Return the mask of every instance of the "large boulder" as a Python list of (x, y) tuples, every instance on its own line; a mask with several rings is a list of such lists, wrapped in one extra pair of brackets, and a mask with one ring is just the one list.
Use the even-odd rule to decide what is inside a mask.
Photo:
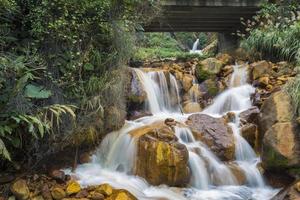
[(26, 200), (30, 198), (30, 193), (26, 180), (22, 179), (20, 179), (18, 180), (13, 183), (12, 184), (10, 188), (11, 191), (18, 200)]
[(165, 184), (171, 186), (183, 186), (187, 184), (189, 180), (188, 155), (187, 149), (184, 145), (179, 143), (174, 133), (170, 127), (164, 124), (156, 123), (151, 125), (142, 127), (133, 131), (130, 133), (132, 136), (137, 138), (137, 156), (135, 170), (135, 174), (146, 179), (150, 184), (155, 185)]
[(205, 144), (222, 160), (227, 161), (234, 159), (235, 151), (235, 146), (233, 133), (231, 127), (227, 125), (225, 119), (221, 118), (215, 118), (208, 115), (202, 114), (194, 114), (189, 117), (187, 122), (186, 122), (191, 129), (194, 134), (196, 139), (203, 142)]
[(209, 78), (211, 78), (218, 74), (221, 70), (224, 65), (225, 64), (221, 61), (215, 58), (207, 58), (199, 63), (199, 64), (196, 68), (196, 76), (200, 82), (201, 82)]
[(261, 77), (265, 76), (269, 76), (269, 75), (273, 74), (272, 71), (272, 67), (271, 63), (268, 62), (263, 60), (263, 61), (256, 62), (251, 64), (250, 67), (252, 69), (251, 78), (252, 80), (256, 80)]
[(294, 125), (290, 122), (286, 122), (282, 123), (276, 123), (265, 133), (263, 141), (263, 151), (262, 156), (263, 164), (265, 168), (273, 168), (278, 169), (296, 166), (300, 166), (300, 146), (298, 134)]
[(280, 169), (300, 166), (300, 146), (299, 131), (293, 118), (293, 110), (292, 106), (291, 101), (288, 95), (282, 91), (280, 91), (271, 95), (264, 103), (261, 109), (261, 116), (259, 122), (259, 127), (260, 135), (263, 135), (262, 154), (262, 159), (264, 167), (268, 169)]
[(291, 122), (293, 119), (293, 108), (291, 104), (291, 101), (289, 97), (286, 93), (282, 91), (278, 91), (270, 96), (264, 103), (261, 108), (261, 114), (259, 120), (259, 132), (264, 133), (276, 123)]

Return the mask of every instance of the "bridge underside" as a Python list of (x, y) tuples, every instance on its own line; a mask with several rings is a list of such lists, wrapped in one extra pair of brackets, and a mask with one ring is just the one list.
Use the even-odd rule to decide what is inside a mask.
[(186, 5), (177, 4), (179, 5), (173, 5), (164, 5), (162, 13), (159, 18), (152, 20), (154, 21), (143, 29), (147, 32), (216, 32), (229, 33), (241, 29), (241, 18), (249, 19), (259, 10), (257, 6), (234, 5), (224, 6), (221, 5), (217, 6), (203, 6), (202, 4), (190, 5), (184, 4)]

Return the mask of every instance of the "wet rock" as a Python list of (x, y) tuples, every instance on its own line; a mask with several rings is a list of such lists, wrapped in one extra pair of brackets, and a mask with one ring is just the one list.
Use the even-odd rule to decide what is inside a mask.
[(230, 112), (226, 113), (226, 114), (223, 118), (225, 119), (226, 123), (231, 123), (235, 121), (236, 116), (234, 112)]
[(255, 80), (266, 75), (270, 75), (273, 74), (272, 71), (272, 66), (269, 62), (265, 61), (260, 61), (258, 62), (252, 63), (250, 66), (252, 70), (252, 80)]
[(25, 200), (29, 199), (30, 195), (30, 193), (26, 180), (22, 179), (20, 179), (18, 180), (13, 183), (12, 184), (10, 188), (11, 191), (15, 197), (19, 200)]
[(171, 118), (167, 118), (166, 120), (165, 118), (165, 124), (168, 126), (172, 126), (170, 127), (175, 126), (177, 125), (175, 124), (177, 124), (175, 120)]
[(112, 195), (113, 191), (113, 188), (108, 184), (103, 184), (101, 185), (95, 189), (95, 191), (100, 193), (104, 195), (104, 196), (108, 196)]
[(147, 96), (147, 95), (139, 78), (138, 77), (138, 76), (134, 70), (130, 70), (131, 76), (132, 77), (131, 79), (130, 88), (128, 96), (129, 101), (136, 103), (142, 103), (146, 100)]
[(229, 161), (234, 159), (235, 147), (233, 133), (231, 127), (228, 126), (223, 118), (216, 118), (203, 114), (194, 114), (189, 117), (187, 122), (186, 122), (193, 132), (197, 140), (201, 141), (207, 145), (221, 160), (225, 160)]
[(183, 109), (184, 113), (192, 113), (201, 112), (202, 110), (202, 109), (199, 103), (195, 102), (187, 102), (186, 104), (185, 102)]
[(125, 190), (116, 190), (112, 195), (105, 199), (106, 200), (136, 200), (138, 199), (131, 194), (131, 193)]
[(50, 177), (58, 181), (59, 182), (64, 182), (65, 180), (65, 173), (63, 171), (59, 170), (52, 170), (52, 172), (51, 170), (49, 174), (50, 176)]
[(80, 192), (81, 188), (81, 187), (78, 182), (77, 182), (73, 180), (72, 180), (68, 182), (66, 190), (67, 195), (75, 194), (79, 192)]
[(241, 133), (244, 139), (248, 140), (247, 141), (252, 147), (253, 148), (257, 150), (258, 150), (259, 145), (258, 142), (258, 129), (256, 125), (251, 123), (246, 123), (246, 124), (242, 126), (240, 130), (241, 130)]
[(225, 77), (232, 73), (234, 70), (232, 65), (226, 65), (226, 66), (222, 68), (222, 76)]
[(233, 57), (228, 54), (224, 53), (223, 54), (219, 54), (216, 56), (216, 60), (217, 59), (223, 63), (223, 65), (227, 65), (235, 63), (234, 62), (234, 61)]
[(90, 163), (91, 161), (91, 154), (89, 152), (85, 152), (83, 153), (79, 156), (79, 160), (80, 164)]
[(146, 179), (150, 184), (155, 185), (165, 184), (171, 186), (183, 186), (187, 184), (189, 180), (188, 155), (187, 148), (183, 145), (177, 142), (177, 138), (171, 128), (165, 125), (155, 124), (139, 128), (130, 133), (136, 138), (138, 142), (137, 149), (137, 160), (135, 170), (135, 174), (142, 177)]
[(89, 197), (90, 199), (95, 200), (104, 200), (105, 198), (105, 197), (102, 193), (94, 191), (94, 192), (91, 193)]
[(198, 84), (194, 84), (190, 89), (186, 95), (187, 95), (189, 96), (185, 99), (188, 100), (197, 102), (202, 98), (203, 94), (201, 92)]
[(78, 198), (84, 198), (88, 197), (89, 194), (87, 190), (85, 189), (83, 190), (82, 190), (78, 193), (77, 193), (75, 197)]
[(215, 97), (219, 92), (219, 89), (216, 81), (212, 79), (208, 79), (206, 80), (200, 84), (199, 89), (200, 87), (200, 91), (203, 95), (203, 99), (206, 99), (204, 100)]
[(66, 197), (66, 192), (64, 191), (65, 190), (59, 187), (54, 187), (51, 191), (52, 198), (56, 200), (60, 200)]
[(247, 180), (246, 176), (243, 170), (237, 165), (233, 163), (231, 163), (227, 165), (236, 179), (236, 181), (237, 181), (239, 185), (243, 185), (246, 184)]
[(295, 182), (295, 183), (280, 191), (276, 196), (271, 199), (272, 200), (299, 200), (300, 198), (300, 193), (298, 189), (297, 190), (299, 183), (300, 182)]
[(184, 74), (183, 78), (182, 79), (182, 84), (183, 88), (187, 93), (192, 86), (193, 84), (193, 76), (188, 74)]

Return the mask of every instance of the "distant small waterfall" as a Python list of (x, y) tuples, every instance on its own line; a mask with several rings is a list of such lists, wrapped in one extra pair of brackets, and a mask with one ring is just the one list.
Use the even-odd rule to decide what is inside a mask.
[(198, 39), (194, 42), (192, 50), (194, 53), (197, 49), (199, 44), (199, 39)]
[(190, 53), (195, 53), (202, 54), (202, 51), (200, 50), (198, 50), (198, 48), (200, 42), (198, 38), (194, 43), (192, 49), (191, 48)]

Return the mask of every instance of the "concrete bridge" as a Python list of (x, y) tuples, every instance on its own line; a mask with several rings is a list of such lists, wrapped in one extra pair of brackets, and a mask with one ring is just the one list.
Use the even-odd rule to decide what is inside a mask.
[(153, 22), (144, 28), (146, 32), (219, 32), (226, 33), (234, 31), (242, 27), (240, 22), (241, 18), (248, 19), (252, 17), (259, 9), (259, 5), (262, 0), (161, 0), (162, 10), (161, 16), (153, 20)]
[(259, 9), (259, 6), (262, 0), (161, 0), (162, 9), (162, 13), (147, 26), (144, 27), (145, 32), (218, 32), (219, 41), (218, 46), (219, 51), (227, 51), (235, 48), (238, 43), (238, 39), (230, 33), (243, 28), (241, 22), (241, 18), (249, 19), (253, 17)]

